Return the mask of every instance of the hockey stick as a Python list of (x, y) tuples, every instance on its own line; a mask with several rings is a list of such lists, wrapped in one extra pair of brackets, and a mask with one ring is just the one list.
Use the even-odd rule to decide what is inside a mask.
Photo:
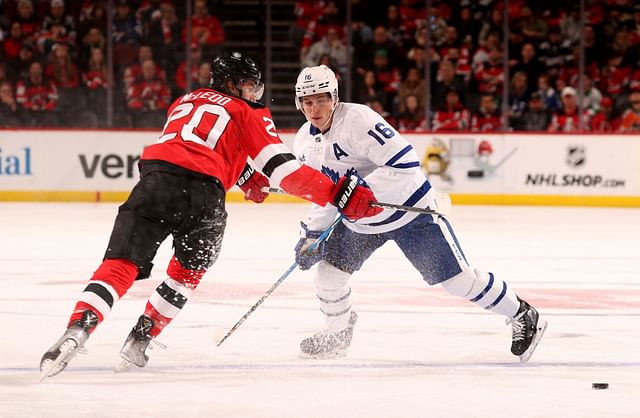
[[(379, 207), (384, 208), (389, 208), (402, 211), (409, 212), (413, 212), (432, 215), (446, 217), (446, 214), (431, 209), (425, 208), (421, 208), (388, 203), (381, 202), (371, 203), (371, 206)], [(277, 188), (265, 187), (261, 189), (264, 193), (265, 192), (277, 194), (287, 194), (286, 192)]]
[[(243, 322), (247, 319), (286, 278), (295, 270), (299, 263), (294, 262), (280, 277), (263, 295), (237, 322), (219, 341), (216, 346), (219, 346), (233, 333), (238, 329)], [(334, 229), (343, 218), (341, 215), (330, 225), (306, 251), (313, 251), (322, 242), (328, 238), (328, 237)]]

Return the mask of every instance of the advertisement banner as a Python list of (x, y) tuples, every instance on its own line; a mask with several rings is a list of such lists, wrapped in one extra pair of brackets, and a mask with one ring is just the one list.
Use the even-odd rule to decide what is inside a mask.
[[(570, 199), (583, 205), (598, 204), (594, 197), (604, 197), (606, 205), (640, 206), (640, 137), (625, 135), (576, 135), (432, 133), (428, 134), (403, 134), (419, 155), (422, 169), (435, 187), (450, 194), (459, 203), (499, 203), (562, 204)], [(143, 148), (157, 140), (158, 131), (0, 130), (0, 200), (92, 200), (105, 200), (105, 194), (116, 193), (114, 200), (121, 200), (137, 181), (139, 155)], [(283, 132), (282, 139), (291, 148), (295, 134)], [(533, 197), (526, 200), (518, 199), (523, 196)]]

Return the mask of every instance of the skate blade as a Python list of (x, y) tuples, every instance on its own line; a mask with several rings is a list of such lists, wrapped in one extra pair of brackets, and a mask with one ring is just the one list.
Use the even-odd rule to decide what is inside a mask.
[(39, 381), (41, 383), (48, 377), (55, 376), (66, 368), (66, 363), (60, 368), (64, 360), (71, 352), (77, 348), (77, 342), (71, 339), (68, 339), (63, 342), (60, 347), (60, 353), (55, 360), (46, 359), (40, 364), (41, 373)]
[(123, 359), (119, 364), (115, 366), (114, 371), (116, 373), (122, 373), (130, 371), (133, 367), (134, 365), (135, 364), (127, 360)]
[(529, 348), (521, 355), (519, 357), (521, 363), (526, 363), (532, 356), (539, 342), (542, 338), (546, 330), (548, 325), (547, 321), (542, 320), (538, 322), (536, 335)]
[(299, 353), (299, 358), (307, 360), (309, 359), (322, 360), (326, 360), (346, 357), (347, 353), (347, 350), (335, 350), (328, 353), (316, 354), (314, 355), (302, 352)]

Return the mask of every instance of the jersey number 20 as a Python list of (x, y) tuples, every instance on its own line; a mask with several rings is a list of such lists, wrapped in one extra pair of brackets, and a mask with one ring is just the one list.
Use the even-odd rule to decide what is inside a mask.
[[(180, 136), (184, 141), (191, 141), (206, 146), (211, 149), (215, 147), (231, 118), (229, 114), (225, 108), (219, 105), (211, 104), (203, 104), (198, 106), (193, 114), (187, 123), (183, 124), (180, 130)], [(176, 107), (170, 115), (163, 129), (163, 134), (158, 140), (158, 142), (165, 142), (175, 138), (178, 134), (177, 127), (172, 126), (172, 122), (187, 116), (193, 111), (194, 105), (191, 103), (184, 103)], [(203, 119), (207, 114), (215, 116), (215, 122), (207, 129), (203, 124)], [(210, 123), (210, 118), (205, 118), (204, 122)], [(175, 129), (177, 131), (168, 133), (167, 132)], [(206, 131), (206, 138), (202, 133)]]

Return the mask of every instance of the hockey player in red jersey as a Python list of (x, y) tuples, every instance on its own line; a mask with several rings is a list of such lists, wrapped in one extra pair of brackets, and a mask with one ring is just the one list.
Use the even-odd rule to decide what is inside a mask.
[[(223, 53), (213, 59), (210, 88), (193, 91), (176, 100), (169, 109), (167, 121), (157, 143), (146, 148), (141, 157), (141, 178), (119, 210), (104, 258), (78, 300), (69, 320), (67, 331), (43, 355), (40, 365), (42, 379), (60, 373), (83, 346), (95, 328), (110, 312), (115, 302), (125, 294), (135, 280), (147, 278), (150, 274), (153, 259), (162, 241), (172, 234), (175, 251), (167, 269), (168, 278), (157, 287), (120, 351), (124, 366), (133, 365), (144, 367), (148, 361), (146, 350), (150, 342), (176, 317), (207, 270), (215, 261), (220, 250), (226, 223), (225, 193), (237, 182), (249, 200), (260, 202), (267, 196), (261, 189), (269, 184), (320, 205), (346, 203), (341, 211), (344, 216), (354, 220), (378, 214), (382, 209), (370, 206), (376, 200), (371, 190), (344, 176), (336, 183), (320, 172), (300, 164), (278, 136), (269, 110), (257, 102), (262, 94), (261, 73), (253, 60), (238, 53)], [(250, 158), (257, 170), (248, 164)]]

